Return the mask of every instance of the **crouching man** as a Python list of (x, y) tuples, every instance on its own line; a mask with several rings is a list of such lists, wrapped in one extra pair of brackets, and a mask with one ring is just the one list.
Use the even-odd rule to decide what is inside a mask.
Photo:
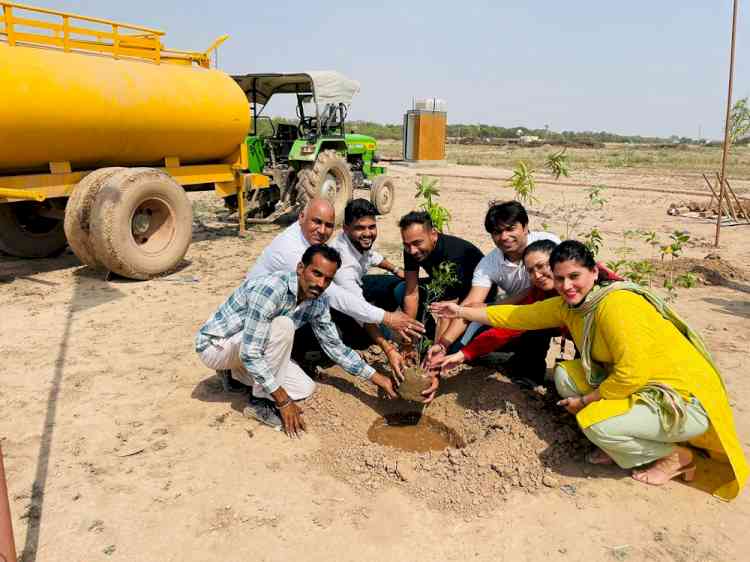
[(306, 427), (298, 401), (308, 398), (315, 391), (315, 382), (290, 358), (295, 330), (308, 323), (325, 353), (348, 372), (368, 380), (381, 388), (390, 399), (396, 397), (390, 378), (377, 372), (355, 352), (342, 343), (331, 320), (328, 299), (324, 294), (342, 263), (337, 251), (323, 244), (308, 246), (294, 272), (279, 272), (246, 281), (222, 304), (216, 312), (199, 330), (195, 340), (196, 350), (206, 366), (216, 370), (231, 370), (232, 378), (252, 387), (252, 396), (245, 411), (249, 415), (270, 426), (283, 430), (290, 436), (298, 436)]

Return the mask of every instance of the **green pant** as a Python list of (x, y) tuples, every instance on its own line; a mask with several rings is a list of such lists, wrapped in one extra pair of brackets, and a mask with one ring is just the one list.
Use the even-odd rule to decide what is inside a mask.
[[(630, 468), (649, 463), (670, 454), (675, 448), (674, 443), (687, 441), (706, 432), (709, 427), (709, 419), (700, 402), (693, 398), (686, 406), (686, 420), (683, 429), (667, 434), (662, 427), (657, 412), (643, 402), (636, 403), (627, 413), (609, 418), (582, 430), (589, 440), (605, 452), (622, 468)], [(573, 380), (562, 366), (558, 366), (553, 374), (558, 393), (564, 398), (582, 394)]]

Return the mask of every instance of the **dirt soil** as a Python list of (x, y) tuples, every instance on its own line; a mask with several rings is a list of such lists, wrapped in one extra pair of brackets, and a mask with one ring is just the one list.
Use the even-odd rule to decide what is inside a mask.
[[(192, 349), (195, 331), (243, 278), (245, 272), (279, 229), (271, 226), (252, 228), (246, 239), (237, 238), (235, 225), (211, 194), (194, 195), (194, 241), (179, 272), (147, 283), (108, 278), (79, 264), (71, 253), (38, 262), (0, 257), (0, 292), (3, 304), (0, 326), (0, 427), (17, 545), (25, 561), (121, 561), (452, 560), (632, 560), (721, 561), (746, 560), (749, 548), (750, 500), (747, 492), (732, 503), (722, 503), (707, 493), (721, 468), (699, 458), (699, 478), (691, 485), (673, 482), (659, 489), (638, 484), (617, 468), (587, 466), (582, 459), (588, 445), (568, 415), (554, 406), (554, 391), (521, 390), (502, 374), (502, 365), (493, 360), (457, 370), (441, 384), (440, 395), (425, 413), (454, 431), (464, 447), (424, 453), (409, 453), (368, 442), (367, 430), (384, 415), (415, 408), (404, 401), (381, 401), (373, 388), (333, 367), (320, 374), (317, 394), (303, 406), (311, 429), (302, 439), (293, 441), (242, 416), (243, 397), (224, 393), (215, 374), (203, 367)], [(662, 191), (685, 189), (682, 177), (588, 171), (570, 179), (583, 184), (623, 186), (606, 190), (604, 208), (590, 209), (585, 187), (540, 182), (530, 225), (577, 237), (597, 227), (604, 239), (600, 259), (659, 259), (646, 240), (624, 236), (626, 230), (656, 231), (663, 242), (676, 229), (691, 234), (674, 274), (692, 271), (700, 277), (696, 288), (678, 288), (675, 308), (702, 333), (725, 376), (742, 444), (750, 443), (750, 383), (747, 376), (750, 330), (750, 226), (724, 227), (719, 250), (713, 249), (713, 220), (667, 215), (671, 197)], [(451, 231), (490, 251), (491, 242), (480, 226), (488, 201), (513, 195), (502, 181), (511, 171), (472, 165), (419, 169), (391, 165), (399, 189), (392, 214), (380, 219), (379, 250), (401, 263), (397, 218), (413, 206), (413, 182), (418, 172), (463, 177), (441, 177), (443, 200), (453, 211)], [(550, 366), (559, 349), (550, 350)], [(377, 365), (383, 357), (368, 354)]]

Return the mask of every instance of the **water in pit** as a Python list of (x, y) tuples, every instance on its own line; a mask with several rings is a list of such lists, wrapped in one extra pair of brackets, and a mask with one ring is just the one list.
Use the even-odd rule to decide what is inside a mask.
[(369, 429), (367, 434), (370, 441), (372, 442), (410, 452), (422, 452), (442, 450), (449, 447), (458, 448), (463, 447), (463, 442), (456, 432), (444, 424), (427, 416), (422, 415), (417, 412), (391, 414), (376, 420)]

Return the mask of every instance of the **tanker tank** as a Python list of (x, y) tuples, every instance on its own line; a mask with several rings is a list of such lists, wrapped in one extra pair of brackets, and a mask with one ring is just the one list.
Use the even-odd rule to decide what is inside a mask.
[(107, 166), (162, 166), (164, 157), (178, 157), (182, 165), (221, 161), (236, 151), (250, 128), (250, 113), (246, 96), (233, 79), (223, 72), (193, 66), (165, 64), (20, 46), (12, 47), (0, 42), (0, 88), (3, 100), (0, 109), (0, 171), (5, 173), (46, 172), (50, 162), (69, 162), (74, 170), (92, 169)]

